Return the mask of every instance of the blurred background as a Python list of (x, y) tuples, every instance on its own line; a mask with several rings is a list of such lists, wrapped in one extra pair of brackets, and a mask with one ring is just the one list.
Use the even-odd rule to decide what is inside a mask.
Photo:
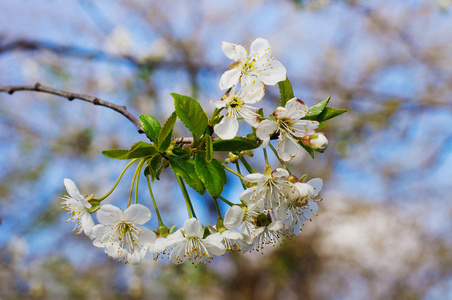
[[(151, 256), (140, 266), (123, 265), (107, 259), (102, 249), (93, 247), (86, 236), (72, 234), (73, 225), (64, 223), (68, 216), (60, 209), (59, 198), (65, 194), (63, 178), (73, 178), (83, 194), (103, 195), (113, 184), (126, 162), (107, 159), (99, 153), (107, 148), (128, 148), (134, 142), (145, 139), (125, 117), (107, 108), (34, 92), (18, 92), (13, 95), (0, 93), (0, 299), (396, 299), (452, 299), (452, 201), (452, 0), (357, 0), (133, 1), (46, 0), (23, 1), (0, 0), (0, 85), (42, 84), (65, 90), (92, 95), (127, 107), (134, 115), (149, 114), (164, 122), (173, 110), (172, 92), (189, 95), (197, 99), (210, 114), (214, 110), (208, 100), (218, 100), (222, 94), (218, 86), (219, 78), (231, 62), (221, 51), (221, 41), (245, 45), (259, 37), (268, 39), (278, 60), (285, 65), (296, 96), (312, 106), (331, 95), (330, 106), (347, 109), (348, 113), (328, 122), (323, 130), (330, 141), (329, 148), (313, 160), (305, 153), (289, 164), (294, 175), (309, 174), (309, 178), (320, 177), (325, 181), (319, 216), (306, 224), (301, 234), (279, 247), (267, 248), (264, 254), (226, 254), (205, 267), (193, 268), (190, 263), (174, 266), (166, 259), (154, 261)], [(167, 226), (182, 226), (187, 217), (182, 197), (172, 174), (167, 170), (153, 188)], [(194, 205), (202, 224), (215, 224), (214, 203), (209, 197), (197, 197)], [(133, 171), (128, 171), (118, 189), (105, 201), (124, 208)], [(278, 88), (267, 87), (264, 108), (268, 116), (279, 102)], [(231, 176), (223, 196), (236, 202), (242, 186)], [(152, 205), (143, 179), (141, 204)], [(189, 135), (179, 121), (174, 135)], [(249, 161), (259, 170), (263, 169), (261, 158)], [(154, 215), (149, 228), (155, 229), (157, 223)]]

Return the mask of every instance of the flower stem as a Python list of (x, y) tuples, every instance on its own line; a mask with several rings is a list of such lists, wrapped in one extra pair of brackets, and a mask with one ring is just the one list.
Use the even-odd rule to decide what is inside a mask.
[(230, 206), (232, 206), (235, 204), (233, 203), (221, 196), (219, 196), (220, 201), (221, 200)]
[(125, 167), (120, 174), (114, 185), (110, 190), (110, 191), (105, 194), (105, 195), (101, 197), (96, 199), (96, 198), (92, 200), (94, 200), (101, 201), (107, 198), (115, 189), (119, 183), (123, 176), (125, 172), (132, 164), (138, 160), (138, 158), (134, 158), (136, 159), (131, 160)]
[(269, 142), (269, 146), (274, 153), (277, 158), (282, 166), (283, 166), (284, 169), (288, 170), (288, 169), (284, 161), (281, 160), (283, 159), (281, 159), (273, 145), (270, 143)]
[(181, 177), (176, 175), (176, 177), (182, 192), (184, 196), (185, 201), (187, 206), (187, 210), (188, 212), (189, 218), (193, 218), (192, 217), (196, 218), (196, 217), (188, 192), (184, 183)]
[(137, 171), (135, 185), (135, 204), (139, 203), (138, 202), (138, 188), (139, 180), (141, 173), (142, 168), (146, 160), (147, 159), (142, 159), (138, 165), (137, 167)]
[(240, 160), (243, 164), (247, 170), (250, 174), (255, 173), (257, 172), (249, 165), (249, 164), (243, 156), (239, 158), (241, 159)]
[(269, 165), (267, 152), (266, 149), (267, 148), (263, 148), (264, 157), (265, 161), (265, 165), (268, 166)]
[[(238, 173), (243, 176), (241, 173), (239, 162), (236, 162), (237, 173)], [(241, 182), (243, 188), (246, 189), (246, 186), (242, 178), (240, 178), (240, 182)]]
[(225, 169), (232, 173), (240, 178), (244, 177), (242, 175), (238, 173), (226, 166), (224, 166)]
[(218, 217), (220, 219), (222, 219), (222, 217), (218, 202), (218, 201), (215, 197), (214, 199), (216, 208)]
[(148, 187), (153, 203), (158, 219), (159, 223), (159, 226), (163, 226), (164, 224), (161, 218), (161, 216), (159, 212), (159, 210), (157, 206), (155, 198), (152, 190), (149, 178), (149, 176), (146, 176), (146, 180), (147, 180)]
[(142, 165), (142, 161), (140, 161), (140, 162), (135, 170), (131, 184), (130, 189), (128, 201), (127, 207), (129, 207), (131, 205), (132, 195), (134, 187), (134, 186), (137, 176), (140, 165)]

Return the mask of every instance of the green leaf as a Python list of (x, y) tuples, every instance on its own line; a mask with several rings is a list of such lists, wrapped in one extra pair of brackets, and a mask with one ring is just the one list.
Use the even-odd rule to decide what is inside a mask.
[(154, 143), (158, 144), (158, 138), (160, 134), (161, 130), (161, 126), (159, 122), (153, 116), (142, 114), (144, 115), (140, 115), (139, 119), (142, 126), (144, 130), (147, 135)]
[(216, 199), (220, 196), (222, 192), (227, 180), (225, 171), (223, 166), (219, 160), (213, 159), (209, 164), (205, 159), (204, 155), (197, 154), (195, 158), (195, 169), (197, 174), (204, 184), (211, 196)]
[(179, 157), (169, 157), (169, 163), (171, 168), (176, 175), (183, 177), (186, 183), (200, 194), (203, 195), (205, 192), (205, 188), (203, 183), (195, 171), (195, 167), (193, 161), (194, 160), (185, 160)]
[(234, 138), (229, 140), (224, 140), (220, 139), (213, 142), (213, 151), (220, 152), (231, 152), (236, 151), (249, 150), (254, 149), (259, 147), (261, 143), (257, 140), (255, 140), (238, 136)]
[(174, 93), (170, 94), (173, 96), (175, 109), (177, 116), (183, 123), (192, 133), (195, 140), (199, 139), (200, 136), (204, 133), (206, 128), (208, 124), (208, 119), (206, 114), (203, 110), (200, 104), (194, 99), (190, 97)]
[(167, 150), (171, 142), (172, 133), (177, 117), (175, 112), (173, 112), (169, 118), (167, 120), (161, 129), (158, 140), (159, 141), (159, 145), (158, 149), (161, 153), (162, 152)]
[(102, 151), (103, 155), (109, 158), (118, 159), (129, 159), (145, 157), (152, 156), (156, 151), (156, 147), (152, 144), (144, 142), (137, 142), (129, 149), (110, 149)]
[(287, 78), (283, 81), (278, 82), (279, 89), (280, 93), (280, 97), (281, 101), (280, 104), (283, 108), (287, 102), (291, 99), (294, 98), (294, 95), (292, 86), (288, 78), (286, 77)]
[(206, 160), (209, 164), (212, 160), (213, 156), (213, 145), (212, 140), (210, 135), (206, 135), (205, 137), (206, 155)]
[(314, 160), (314, 150), (309, 147), (305, 145), (300, 141), (299, 142), (299, 143), (310, 155)]
[(348, 111), (345, 109), (338, 109), (330, 107), (326, 107), (326, 109), (319, 115), (318, 120), (320, 122), (322, 122), (331, 119), (344, 113)]
[(323, 112), (330, 100), (330, 97), (328, 97), (328, 98), (314, 106), (310, 108), (309, 109), (309, 113), (303, 118), (301, 119), (312, 120), (317, 120), (317, 117)]

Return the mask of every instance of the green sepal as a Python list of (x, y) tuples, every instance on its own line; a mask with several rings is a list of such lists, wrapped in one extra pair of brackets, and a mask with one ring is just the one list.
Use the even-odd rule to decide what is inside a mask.
[(177, 117), (175, 112), (173, 112), (169, 118), (167, 120), (161, 129), (158, 140), (159, 142), (159, 146), (158, 148), (159, 152), (163, 152), (167, 150), (171, 142), (172, 133)]
[(247, 137), (242, 137), (238, 136), (234, 138), (233, 139), (225, 140), (220, 139), (215, 141), (212, 143), (213, 147), (213, 151), (218, 152), (234, 152), (238, 151), (249, 150), (258, 148), (261, 144), (261, 142), (256, 139), (251, 139)]
[(145, 157), (152, 156), (156, 151), (156, 147), (152, 144), (140, 141), (136, 143), (129, 149), (109, 149), (102, 151), (103, 155), (109, 158), (116, 159), (129, 159)]
[(278, 82), (279, 89), (280, 93), (280, 100), (281, 98), (280, 106), (284, 107), (286, 103), (294, 97), (293, 89), (289, 79), (286, 77), (287, 78), (283, 81)]
[(213, 145), (212, 140), (210, 135), (206, 135), (205, 138), (205, 144), (206, 156), (206, 160), (209, 164), (212, 161), (213, 157)]
[(307, 146), (302, 143), (302, 141), (297, 142), (308, 152), (313, 159), (314, 159), (314, 150)]
[(175, 175), (183, 177), (183, 178), (188, 185), (202, 195), (205, 193), (205, 187), (203, 183), (197, 174), (195, 170), (195, 166), (193, 160), (185, 160), (179, 157), (169, 157), (169, 163), (171, 168), (175, 174)]
[(90, 214), (92, 214), (96, 212), (96, 211), (100, 209), (101, 203), (98, 201), (94, 200), (90, 200), (89, 202), (91, 205), (92, 206), (88, 209), (87, 209)]
[(158, 140), (161, 130), (161, 126), (157, 119), (150, 115), (148, 115), (142, 114), (144, 115), (140, 115), (139, 119), (142, 126), (147, 136), (156, 144), (158, 144)]
[(204, 184), (207, 190), (214, 199), (218, 198), (221, 194), (225, 185), (227, 180), (225, 171), (224, 167), (218, 159), (213, 159), (209, 164), (203, 155), (197, 154), (195, 158), (195, 169), (196, 173)]
[(174, 99), (175, 113), (176, 111), (177, 116), (182, 122), (190, 131), (192, 133), (195, 140), (199, 139), (205, 131), (208, 124), (208, 119), (206, 114), (203, 110), (200, 104), (194, 99), (190, 97), (174, 93), (170, 93)]

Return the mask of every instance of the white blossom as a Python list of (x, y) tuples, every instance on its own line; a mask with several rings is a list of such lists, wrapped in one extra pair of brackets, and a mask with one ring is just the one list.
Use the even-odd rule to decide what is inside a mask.
[(251, 44), (250, 53), (242, 46), (226, 42), (222, 42), (222, 47), (223, 51), (227, 57), (234, 60), (235, 62), (231, 64), (231, 68), (222, 75), (219, 83), (220, 89), (225, 90), (237, 84), (241, 78), (241, 80), (247, 82), (252, 82), (252, 80), (256, 79), (266, 85), (274, 85), (286, 79), (286, 68), (278, 61), (274, 60), (272, 53), (271, 47), (268, 41), (259, 37)]
[(226, 116), (221, 121), (219, 124), (215, 125), (214, 130), (219, 137), (223, 139), (231, 139), (235, 137), (238, 131), (239, 124), (238, 123), (237, 116), (242, 116), (245, 121), (252, 126), (255, 127), (259, 124), (258, 115), (256, 112), (257, 108), (250, 105), (259, 102), (264, 95), (264, 85), (258, 81), (254, 80), (251, 82), (246, 82), (247, 78), (242, 81), (241, 89), (237, 92), (235, 92), (236, 86), (233, 87), (230, 93), (224, 95), (222, 99), (212, 103), (218, 108), (226, 108), (228, 112)]
[(285, 107), (278, 107), (273, 113), (274, 120), (270, 119), (262, 121), (256, 128), (256, 136), (263, 141), (262, 146), (267, 148), (271, 136), (275, 133), (279, 133), (279, 139), (277, 148), (278, 154), (283, 161), (289, 161), (296, 155), (299, 148), (301, 147), (298, 143), (298, 139), (305, 137), (303, 136), (314, 134), (319, 124), (317, 121), (305, 120), (299, 120), (308, 113), (308, 109), (304, 102), (297, 98), (293, 98), (286, 103)]
[(293, 183), (288, 181), (289, 173), (286, 169), (278, 168), (273, 170), (269, 176), (263, 174), (257, 173), (246, 175), (243, 179), (248, 182), (255, 183), (257, 184), (247, 189), (240, 195), (240, 199), (245, 201), (248, 203), (255, 203), (257, 208), (262, 208), (268, 210), (273, 210), (274, 206), (277, 208), (284, 203), (286, 203), (288, 197), (294, 197), (297, 191)]
[(98, 221), (102, 224), (96, 225), (93, 229), (93, 234), (94, 238), (93, 245), (97, 247), (104, 247), (106, 254), (116, 259), (120, 262), (124, 259), (126, 263), (139, 264), (144, 258), (146, 254), (153, 246), (156, 239), (156, 235), (153, 231), (138, 225), (142, 225), (151, 219), (151, 211), (146, 207), (140, 204), (133, 204), (124, 211), (113, 205), (107, 204), (101, 207), (97, 213)]
[(315, 178), (305, 183), (295, 183), (297, 190), (297, 198), (292, 198), (285, 204), (280, 207), (277, 212), (277, 215), (280, 220), (287, 220), (289, 231), (292, 234), (298, 235), (303, 226), (303, 222), (307, 220), (311, 220), (310, 218), (317, 213), (318, 209), (317, 201), (321, 201), (319, 194), (322, 188), (323, 182), (320, 178)]
[(198, 263), (202, 263), (206, 264), (215, 256), (223, 255), (226, 249), (222, 242), (222, 237), (220, 233), (211, 234), (207, 238), (203, 239), (203, 228), (200, 222), (196, 218), (191, 218), (185, 222), (183, 227), (167, 237), (164, 243), (164, 248), (168, 249), (172, 248), (170, 256), (171, 261), (176, 264), (179, 264), (189, 259), (193, 264)]
[[(263, 209), (258, 209), (255, 204), (251, 204), (246, 207), (242, 207), (238, 205), (234, 205), (229, 208), (225, 215), (224, 222), (225, 227), (229, 230), (233, 230), (240, 226), (241, 226), (241, 234), (243, 237), (243, 241), (247, 244), (251, 244), (253, 241), (254, 236), (253, 233), (256, 227), (256, 220), (259, 215), (263, 212)], [(244, 248), (249, 249), (249, 245)]]
[(245, 249), (245, 252), (248, 251), (256, 250), (257, 252), (262, 251), (265, 245), (271, 245), (275, 246), (277, 244), (281, 244), (283, 240), (291, 234), (286, 230), (283, 222), (279, 220), (271, 221), (268, 225), (258, 225), (253, 232), (253, 240), (250, 244), (248, 249)]
[(71, 196), (63, 196), (61, 204), (63, 209), (68, 210), (71, 216), (66, 222), (76, 223), (74, 230), (78, 235), (83, 231), (86, 235), (91, 237), (91, 231), (94, 225), (94, 222), (89, 211), (92, 205), (81, 194), (72, 180), (66, 178), (64, 180), (64, 184), (68, 193)]

